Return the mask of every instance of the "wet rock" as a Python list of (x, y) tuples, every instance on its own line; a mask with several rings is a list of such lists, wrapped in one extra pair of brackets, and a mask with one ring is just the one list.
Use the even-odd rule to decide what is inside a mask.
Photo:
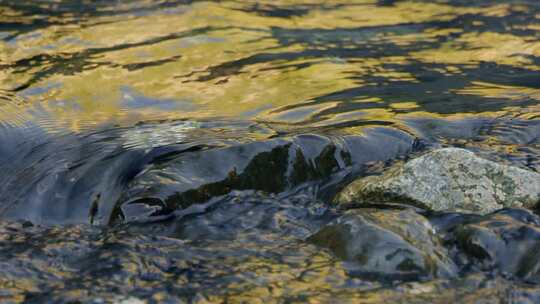
[(428, 277), (447, 277), (455, 275), (456, 269), (455, 265), (447, 256), (434, 230), (426, 218), (409, 209), (400, 210), (357, 209), (359, 210), (351, 210), (326, 226), (308, 239), (312, 242), (329, 249), (340, 258), (358, 264), (358, 273), (365, 277), (371, 275), (378, 277), (401, 279), (407, 280)]
[[(204, 203), (215, 197), (225, 195), (234, 190), (257, 190), (269, 193), (278, 193), (304, 182), (325, 177), (344, 166), (340, 153), (335, 156), (336, 146), (327, 138), (314, 135), (304, 135), (289, 139), (277, 139), (218, 149), (181, 154), (171, 159), (150, 164), (147, 170), (138, 176), (131, 182), (120, 203), (112, 214), (112, 219), (116, 220), (120, 217), (129, 222), (129, 216), (140, 218), (154, 217), (153, 208), (158, 212), (164, 210), (183, 210), (195, 205)], [(136, 204), (138, 211), (131, 207)], [(152, 206), (144, 208), (144, 204)]]
[[(385, 161), (410, 153), (415, 143), (414, 138), (405, 133), (382, 128), (370, 130), (365, 136), (345, 136), (336, 138), (310, 134), (306, 134), (202, 151), (189, 151), (161, 159), (155, 160), (131, 180), (111, 215), (111, 222), (128, 221), (132, 218), (139, 220), (153, 217), (163, 218), (163, 210), (184, 210), (195, 205), (201, 205), (216, 197), (225, 195), (235, 190), (255, 190), (267, 193), (282, 193), (307, 182), (324, 182), (334, 174), (352, 167), (378, 161)], [(379, 152), (385, 146), (384, 153)]]
[(434, 151), (403, 164), (397, 165), (380, 176), (372, 176), (360, 179), (347, 186), (335, 199), (340, 204), (354, 203), (387, 202), (397, 202), (410, 204), (436, 211), (454, 211), (486, 214), (505, 207), (522, 207), (533, 208), (540, 200), (540, 174), (530, 171), (497, 163), (478, 157), (473, 153), (463, 149), (453, 148), (447, 148)]
[(468, 255), (470, 267), (474, 269), (488, 271), (494, 269), (512, 275), (529, 282), (540, 283), (540, 218), (529, 211), (524, 209), (508, 209), (488, 215), (469, 223), (457, 226), (451, 233), (459, 250)]

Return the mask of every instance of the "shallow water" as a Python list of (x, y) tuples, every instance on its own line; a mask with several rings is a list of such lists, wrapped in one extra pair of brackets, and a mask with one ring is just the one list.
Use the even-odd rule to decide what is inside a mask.
[[(469, 302), (537, 302), (540, 297), (535, 274), (513, 273), (500, 265), (462, 257), (468, 250), (452, 237), (468, 216), (421, 213), (433, 224), (460, 271), (449, 277), (419, 277), (411, 280), (359, 274), (354, 265), (305, 240), (343, 212), (329, 203), (336, 192), (356, 177), (380, 172), (395, 161), (407, 159), (440, 146), (464, 147), (490, 159), (540, 172), (540, 4), (536, 1), (206, 1), (166, 0), (104, 1), (0, 0), (0, 219), (0, 301), (5, 302), (114, 302), (131, 297), (152, 302), (364, 302), (447, 303), (457, 299)], [(524, 215), (523, 226), (535, 232), (539, 225)], [(520, 225), (507, 219), (509, 231)], [(535, 270), (536, 257), (525, 257)]]

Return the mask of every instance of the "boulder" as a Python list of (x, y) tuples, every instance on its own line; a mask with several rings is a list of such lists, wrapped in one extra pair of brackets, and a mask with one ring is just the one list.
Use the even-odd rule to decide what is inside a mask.
[(456, 245), (460, 252), (464, 252), (468, 257), (468, 268), (472, 270), (480, 270), (484, 271), (497, 270), (512, 275), (530, 283), (540, 284), (540, 218), (526, 209), (506, 209), (457, 226), (451, 231), (449, 240)]
[(339, 204), (399, 203), (408, 204), (434, 211), (452, 211), (485, 214), (507, 207), (519, 207), (534, 208), (540, 200), (540, 174), (532, 171), (497, 163), (479, 157), (467, 150), (456, 148), (445, 148), (436, 150), (402, 164), (396, 165), (381, 175), (362, 178), (353, 182), (338, 194), (335, 200)]
[(307, 240), (317, 245), (328, 248), (338, 257), (351, 263), (353, 271), (364, 278), (372, 276), (402, 280), (417, 280), (421, 278), (446, 277), (454, 276), (456, 272), (456, 266), (447, 256), (446, 250), (442, 246), (433, 228), (427, 219), (410, 209), (400, 210), (378, 209), (356, 209), (348, 211), (343, 215), (327, 225)]

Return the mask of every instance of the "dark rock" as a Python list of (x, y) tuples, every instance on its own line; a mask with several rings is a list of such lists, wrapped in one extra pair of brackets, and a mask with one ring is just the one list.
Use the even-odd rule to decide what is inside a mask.
[[(144, 218), (156, 211), (164, 210), (183, 210), (197, 204), (203, 204), (213, 198), (227, 194), (234, 190), (256, 190), (268, 193), (281, 193), (307, 182), (328, 180), (332, 175), (349, 168), (372, 162), (389, 160), (410, 153), (413, 148), (414, 139), (406, 133), (379, 128), (371, 130), (364, 136), (346, 136), (335, 138), (309, 134), (250, 143), (223, 148), (183, 153), (159, 162), (153, 162), (132, 180), (113, 210), (111, 217), (112, 221), (125, 221), (129, 218)], [(380, 152), (380, 145), (386, 147), (384, 154)], [(148, 200), (148, 208), (142, 206)], [(134, 201), (137, 208), (131, 208)]]
[(465, 224), (458, 225), (451, 233), (458, 248), (468, 255), (471, 267), (486, 271), (494, 269), (517, 277), (524, 280), (539, 283), (540, 279), (540, 218), (525, 209), (506, 209)]
[(428, 220), (410, 209), (400, 210), (357, 209), (349, 211), (344, 215), (324, 227), (318, 232), (309, 238), (311, 242), (328, 248), (336, 254), (339, 258), (357, 263), (360, 274), (367, 275), (381, 276), (407, 280), (425, 277), (447, 277), (455, 275), (456, 268), (453, 262), (447, 257), (446, 252)]

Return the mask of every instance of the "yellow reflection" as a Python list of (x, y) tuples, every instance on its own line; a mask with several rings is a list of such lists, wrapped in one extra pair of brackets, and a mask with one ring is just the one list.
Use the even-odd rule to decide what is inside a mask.
[[(444, 4), (401, 1), (392, 6), (378, 6), (375, 1), (295, 1), (199, 2), (166, 10), (140, 14), (105, 14), (77, 19), (73, 14), (52, 17), (52, 21), (78, 20), (29, 30), (8, 41), (0, 39), (0, 89), (10, 90), (28, 85), (19, 95), (27, 101), (28, 106), (19, 110), (17, 116), (33, 120), (32, 114), (40, 110), (45, 129), (54, 130), (60, 127), (78, 131), (106, 124), (124, 125), (151, 119), (196, 119), (220, 117), (280, 122), (300, 123), (338, 106), (331, 94), (378, 83), (370, 83), (365, 79), (379, 78), (387, 82), (418, 83), (414, 72), (407, 71), (407, 66), (420, 62), (444, 64), (433, 70), (446, 74), (460, 75), (464, 66), (472, 66), (482, 61), (538, 69), (527, 56), (540, 56), (540, 45), (534, 37), (515, 36), (509, 33), (475, 32), (464, 33), (455, 40), (437, 44), (439, 38), (462, 32), (461, 27), (437, 28), (427, 25), (431, 21), (447, 21), (466, 14), (478, 14), (502, 18), (517, 10), (526, 11), (526, 6), (495, 5), (483, 7), (461, 7)], [(442, 116), (437, 113), (429, 113), (414, 100), (394, 104), (381, 102), (380, 108), (364, 110), (353, 109), (326, 115), (314, 123), (313, 127), (356, 119), (396, 121), (404, 115)], [(510, 98), (523, 94), (536, 99), (537, 93), (533, 89), (486, 88), (473, 85), (457, 93)], [(255, 4), (263, 8), (291, 5), (307, 8), (305, 13), (293, 15), (288, 18), (258, 14), (250, 10)], [(0, 5), (1, 21), (29, 24), (38, 16), (22, 16), (21, 12)], [(421, 43), (434, 43), (435, 47), (409, 53), (393, 54)], [(307, 108), (302, 105), (321, 96), (327, 96), (325, 103)], [(389, 44), (391, 49), (376, 52), (385, 56), (370, 56), (369, 47), (384, 47)], [(152, 1), (137, 1), (117, 8), (143, 7)], [(276, 110), (291, 105), (298, 112), (288, 115)], [(371, 96), (351, 96), (349, 102), (361, 102)], [(139, 99), (129, 101), (125, 98), (125, 91), (133, 92)], [(4, 109), (1, 119), (7, 122), (11, 119)], [(527, 28), (534, 29), (537, 24), (531, 24)], [(346, 56), (340, 57), (341, 52), (348, 52)]]
[(400, 102), (398, 103), (393, 103), (389, 106), (392, 108), (397, 109), (408, 109), (408, 110), (417, 108), (419, 107), (417, 103), (415, 102)]
[(494, 84), (490, 83), (480, 82), (472, 82), (470, 86), (460, 90), (456, 90), (457, 93), (467, 95), (474, 95), (491, 98), (501, 98), (509, 100), (523, 100), (524, 98), (528, 98), (535, 99), (540, 101), (540, 90), (531, 88), (515, 86)]
[(467, 33), (463, 35), (458, 39), (445, 43), (440, 48), (417, 52), (412, 56), (421, 61), (450, 64), (476, 64), (483, 61), (494, 62), (498, 64), (503, 64), (521, 67), (524, 66), (533, 70), (540, 70), (536, 65), (533, 65), (531, 60), (525, 57), (527, 55), (540, 56), (540, 42), (535, 41), (534, 37), (519, 37), (508, 34), (504, 34), (489, 32), (484, 33)]

